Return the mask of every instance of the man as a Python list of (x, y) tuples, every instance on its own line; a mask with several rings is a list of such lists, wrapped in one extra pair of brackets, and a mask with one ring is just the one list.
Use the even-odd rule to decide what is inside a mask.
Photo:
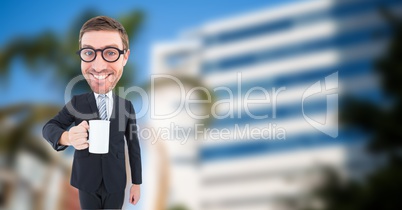
[[(79, 189), (80, 204), (82, 209), (121, 209), (124, 201), (124, 193), (126, 184), (125, 151), (124, 136), (126, 139), (130, 164), (132, 185), (130, 191), (129, 202), (135, 205), (140, 197), (140, 186), (142, 182), (140, 148), (136, 128), (136, 122), (134, 110), (130, 101), (120, 98), (111, 92), (121, 77), (130, 54), (128, 36), (123, 26), (114, 19), (103, 16), (98, 16), (89, 20), (82, 26), (79, 36), (79, 45), (80, 49), (77, 53), (81, 59), (81, 71), (93, 92), (74, 96), (53, 119), (46, 123), (43, 129), (43, 136), (52, 146), (55, 150), (60, 151), (71, 145), (75, 148), (71, 180), (71, 185)], [(89, 126), (87, 120), (100, 119), (110, 120), (109, 150), (108, 154), (93, 154), (88, 152), (88, 134)]]

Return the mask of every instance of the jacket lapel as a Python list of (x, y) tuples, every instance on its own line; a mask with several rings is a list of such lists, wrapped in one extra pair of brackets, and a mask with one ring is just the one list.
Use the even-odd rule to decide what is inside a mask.
[(118, 106), (118, 99), (117, 94), (116, 96), (113, 92), (112, 94), (113, 100), (113, 106), (112, 113), (110, 119), (111, 121), (116, 119), (116, 113), (117, 115), (116, 111)]
[(114, 93), (112, 94), (113, 100), (113, 106), (112, 113), (110, 119), (110, 126), (111, 128), (115, 128), (117, 122), (118, 122), (117, 116), (118, 112), (117, 114), (118, 105), (119, 101), (118, 102), (118, 98)]
[(99, 118), (99, 112), (97, 107), (96, 102), (95, 96), (93, 92), (89, 93), (87, 98), (91, 109), (91, 113), (94, 113), (95, 114), (95, 118)]

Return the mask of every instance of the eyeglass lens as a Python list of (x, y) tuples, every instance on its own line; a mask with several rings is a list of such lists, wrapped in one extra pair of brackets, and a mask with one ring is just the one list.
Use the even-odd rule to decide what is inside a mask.
[[(110, 62), (116, 61), (120, 56), (120, 54), (118, 50), (114, 48), (106, 48), (102, 50), (101, 49), (103, 59)], [(96, 56), (96, 53), (94, 49), (86, 48), (81, 51), (80, 55), (83, 60), (89, 62), (94, 60)]]

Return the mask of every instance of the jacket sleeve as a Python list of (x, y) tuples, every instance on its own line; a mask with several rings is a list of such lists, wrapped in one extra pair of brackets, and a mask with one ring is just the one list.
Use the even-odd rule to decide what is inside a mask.
[(61, 111), (53, 118), (45, 124), (42, 130), (43, 137), (45, 138), (56, 151), (60, 151), (65, 150), (68, 146), (63, 145), (59, 145), (59, 142), (60, 138), (64, 131), (65, 131), (71, 126), (74, 121), (74, 117), (71, 113), (68, 108), (73, 106), (75, 101), (75, 97), (73, 97), (71, 101), (65, 105)]
[(135, 113), (134, 109), (131, 103), (132, 102), (127, 101), (129, 105), (129, 114), (126, 128), (125, 133), (125, 135), (127, 142), (129, 159), (130, 163), (131, 172), (132, 184), (141, 184), (142, 182), (142, 170), (141, 161), (140, 146), (138, 137), (137, 132), (137, 127)]

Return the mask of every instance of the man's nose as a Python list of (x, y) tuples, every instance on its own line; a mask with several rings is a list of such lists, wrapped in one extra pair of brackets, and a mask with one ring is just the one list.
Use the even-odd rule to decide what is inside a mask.
[(102, 56), (102, 52), (98, 51), (96, 52), (96, 57), (92, 62), (92, 68), (96, 71), (101, 71), (105, 69), (106, 69), (107, 63), (103, 58)]

